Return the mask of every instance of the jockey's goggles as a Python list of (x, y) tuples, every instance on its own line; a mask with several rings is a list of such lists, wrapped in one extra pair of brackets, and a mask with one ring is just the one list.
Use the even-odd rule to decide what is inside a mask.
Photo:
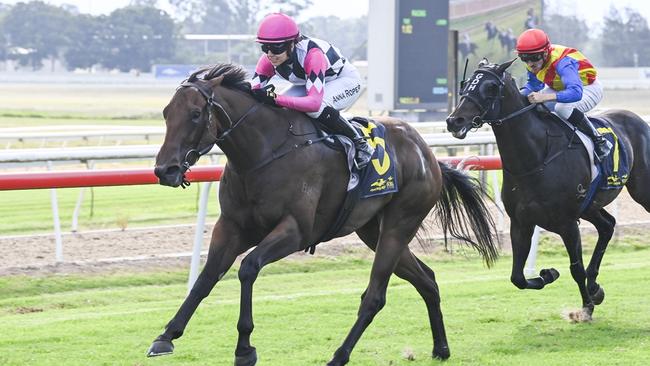
[(527, 53), (519, 54), (519, 58), (524, 62), (536, 62), (541, 61), (544, 57), (544, 52), (539, 52), (537, 53)]
[(289, 43), (287, 42), (283, 42), (285, 43), (262, 43), (261, 45), (261, 49), (264, 53), (268, 53), (270, 50), (272, 54), (276, 55), (284, 53), (288, 48)]

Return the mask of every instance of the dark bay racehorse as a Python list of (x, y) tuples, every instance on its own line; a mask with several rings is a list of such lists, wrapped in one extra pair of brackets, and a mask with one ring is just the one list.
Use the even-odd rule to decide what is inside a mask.
[[(456, 109), (447, 119), (448, 130), (457, 138), (464, 138), (469, 130), (489, 122), (495, 135), (503, 166), (503, 182), (502, 197), (507, 213), (511, 219), (511, 235), (513, 258), (511, 281), (520, 289), (540, 289), (555, 280), (560, 274), (554, 269), (543, 269), (537, 278), (525, 279), (523, 270), (531, 245), (531, 239), (535, 225), (560, 235), (569, 254), (571, 274), (580, 289), (583, 311), (572, 314), (573, 319), (590, 320), (594, 307), (604, 300), (604, 291), (596, 281), (603, 256), (614, 229), (615, 220), (603, 207), (614, 200), (621, 189), (599, 191), (590, 206), (580, 215), (581, 204), (591, 180), (590, 159), (585, 149), (571, 142), (577, 139), (568, 128), (548, 115), (541, 115), (532, 110), (526, 98), (520, 95), (516, 82), (506, 70), (513, 61), (502, 64), (481, 64), (465, 85)], [(597, 116), (609, 123), (618, 137), (618, 141), (628, 152), (630, 172), (626, 186), (632, 198), (648, 211), (650, 206), (650, 128), (640, 117), (628, 111), (611, 110)], [(597, 244), (586, 271), (583, 265), (581, 240), (578, 225), (579, 218), (592, 222), (598, 232)]]
[[(349, 173), (345, 164), (345, 155), (320, 143), (310, 143), (318, 138), (311, 120), (302, 113), (260, 104), (251, 96), (244, 69), (227, 64), (196, 72), (180, 86), (163, 112), (167, 128), (165, 139), (156, 160), (155, 172), (161, 184), (176, 187), (183, 184), (185, 171), (216, 143), (228, 157), (219, 192), (221, 214), (214, 228), (206, 264), (181, 307), (149, 349), (149, 357), (173, 352), (172, 340), (180, 337), (196, 308), (232, 265), (237, 256), (254, 247), (241, 262), (239, 273), (241, 285), (240, 317), (237, 326), (239, 335), (235, 352), (235, 365), (255, 365), (258, 356), (249, 339), (253, 330), (252, 305), (252, 289), (259, 272), (265, 265), (317, 244), (337, 217), (345, 195)], [(438, 288), (433, 271), (407, 248), (429, 212), (434, 207), (444, 229), (459, 238), (476, 237), (471, 243), (489, 264), (497, 258), (497, 251), (492, 240), (492, 221), (483, 202), (480, 188), (464, 174), (438, 163), (425, 142), (409, 124), (392, 119), (381, 119), (387, 129), (386, 139), (395, 151), (399, 192), (365, 199), (358, 203), (336, 237), (355, 232), (376, 253), (368, 286), (364, 293), (355, 324), (329, 364), (342, 365), (347, 363), (353, 348), (378, 311), (384, 306), (387, 285), (392, 272), (414, 285), (426, 303), (434, 342), (433, 356), (444, 360), (450, 355), (444, 328)]]

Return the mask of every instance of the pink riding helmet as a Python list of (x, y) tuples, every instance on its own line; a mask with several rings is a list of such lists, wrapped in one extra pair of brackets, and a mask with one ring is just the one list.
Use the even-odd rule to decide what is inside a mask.
[(264, 18), (260, 24), (257, 34), (257, 42), (262, 43), (280, 43), (296, 39), (300, 33), (297, 25), (292, 18), (282, 13), (271, 13)]

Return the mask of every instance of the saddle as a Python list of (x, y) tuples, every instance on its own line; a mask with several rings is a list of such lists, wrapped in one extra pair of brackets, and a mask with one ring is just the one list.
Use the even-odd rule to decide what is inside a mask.
[(624, 145), (620, 143), (617, 135), (613, 127), (607, 120), (595, 117), (588, 116), (590, 121), (598, 131), (601, 134), (612, 143), (613, 147), (612, 151), (603, 161), (599, 162), (594, 159), (593, 141), (587, 136), (570, 123), (559, 116), (556, 113), (543, 111), (542, 113), (551, 117), (556, 122), (565, 127), (571, 142), (576, 140), (571, 138), (574, 135), (579, 138), (577, 139), (586, 150), (590, 158), (590, 163), (592, 174), (592, 178), (591, 183), (583, 201), (580, 212), (584, 212), (590, 205), (597, 191), (601, 190), (622, 189), (629, 177), (629, 161), (627, 151)]
[[(350, 139), (341, 135), (332, 135), (323, 130), (317, 121), (313, 120), (319, 136), (324, 138), (325, 145), (336, 150), (345, 152), (347, 165), (351, 177), (348, 182), (347, 193), (334, 224), (330, 228), (317, 242), (327, 241), (335, 237), (360, 199), (397, 192), (398, 190), (394, 155), (385, 138), (385, 126), (375, 121), (361, 117), (355, 117), (350, 121), (360, 134), (369, 139), (369, 143), (375, 147), (371, 163), (361, 170), (357, 169), (354, 163), (355, 152), (354, 145)], [(305, 250), (313, 254), (315, 250), (315, 244)]]

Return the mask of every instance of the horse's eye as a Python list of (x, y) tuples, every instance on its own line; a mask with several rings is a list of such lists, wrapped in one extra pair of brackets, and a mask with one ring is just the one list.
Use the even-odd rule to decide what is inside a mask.
[(201, 115), (201, 112), (199, 110), (195, 110), (191, 112), (191, 118), (193, 122), (197, 122)]
[(482, 87), (482, 93), (487, 97), (497, 97), (498, 92), (498, 88), (497, 84), (493, 83), (489, 82), (491, 83), (485, 83)]

